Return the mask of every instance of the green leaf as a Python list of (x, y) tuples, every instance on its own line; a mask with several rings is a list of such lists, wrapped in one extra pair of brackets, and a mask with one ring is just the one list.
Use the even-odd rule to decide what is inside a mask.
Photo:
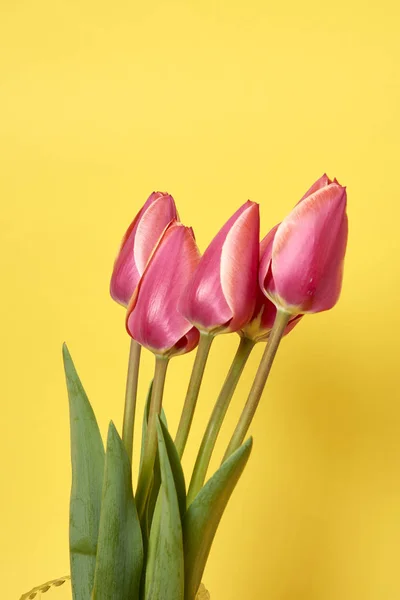
[[(151, 381), (147, 395), (145, 405), (143, 416), (142, 427), (141, 449), (140, 462), (140, 468), (143, 460), (144, 452), (144, 447), (146, 439), (147, 433), (147, 425), (150, 406), (151, 398), (152, 393), (153, 381)], [(168, 430), (168, 425), (165, 413), (162, 407), (161, 414), (161, 420)]]
[(182, 529), (178, 499), (173, 474), (169, 460), (167, 448), (159, 418), (157, 424), (159, 454), (162, 483), (158, 501), (159, 505), (156, 509), (150, 533), (148, 561), (146, 571), (145, 600), (184, 600), (184, 563), (183, 552)]
[(252, 446), (252, 437), (238, 449), (219, 469), (203, 487), (187, 510), (183, 524), (185, 567), (185, 600), (193, 600), (196, 596), (215, 534), (224, 511), (231, 495), (241, 475), (249, 457)]
[(104, 600), (117, 599), (138, 600), (143, 563), (143, 548), (141, 531), (133, 496), (130, 461), (122, 441), (112, 421), (109, 426), (104, 473), (102, 500), (97, 555), (95, 576), (92, 600)]
[(153, 380), (152, 380), (149, 387), (146, 399), (145, 406), (143, 414), (142, 427), (141, 447), (140, 462), (140, 468), (141, 468), (143, 460), (145, 447), (145, 443), (147, 435), (147, 427), (149, 411), (152, 392), (153, 384)]
[(149, 537), (152, 522), (161, 484), (161, 477), (160, 464), (158, 455), (157, 454), (153, 469), (153, 477), (149, 494), (146, 508), (144, 525), (147, 537)]
[(70, 554), (72, 585), (73, 596), (74, 600), (89, 600), (93, 586), (98, 536), (104, 463), (104, 449), (100, 433), (94, 413), (78, 376), (66, 345), (63, 344), (63, 356), (69, 400), (71, 441), (72, 482), (70, 502)]
[[(142, 525), (144, 533), (147, 537), (149, 536), (151, 524), (158, 496), (161, 483), (161, 475), (158, 455), (157, 455), (154, 466), (153, 473), (153, 479), (147, 504), (144, 522)], [(147, 426), (152, 390), (153, 381), (151, 383), (147, 395), (143, 417), (142, 428), (141, 453), (140, 460), (140, 467), (141, 467), (143, 459), (145, 447), (145, 442), (147, 434)], [(160, 418), (166, 429), (168, 428), (167, 421), (164, 409), (162, 409)], [(146, 539), (144, 539), (145, 547), (146, 545)]]
[[(186, 489), (184, 476), (179, 457), (175, 445), (161, 416), (160, 420), (169, 461), (174, 479), (175, 487), (177, 495), (181, 519), (182, 521), (186, 510)], [(152, 487), (147, 506), (145, 527), (147, 538), (149, 537), (152, 521), (160, 518), (161, 502), (160, 494), (161, 478), (160, 463), (159, 456), (157, 455), (154, 468)]]
[(160, 420), (163, 435), (168, 456), (169, 461), (173, 475), (179, 506), (181, 518), (183, 520), (186, 510), (186, 488), (184, 475), (179, 457), (173, 440), (167, 428), (162, 420)]

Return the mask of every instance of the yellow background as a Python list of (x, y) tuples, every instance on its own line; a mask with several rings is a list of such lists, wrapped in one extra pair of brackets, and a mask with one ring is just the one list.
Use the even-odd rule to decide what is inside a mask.
[[(104, 432), (111, 417), (120, 427), (128, 345), (123, 310), (108, 298), (109, 276), (122, 233), (152, 189), (168, 190), (176, 198), (183, 221), (194, 226), (202, 250), (229, 215), (248, 198), (261, 203), (263, 233), (280, 220), (316, 178), (326, 171), (348, 187), (350, 231), (343, 295), (333, 312), (308, 317), (283, 344), (252, 430), (255, 440), (253, 455), (220, 527), (204, 578), (214, 600), (397, 600), (400, 595), (400, 451), (399, 356), (400, 78), (399, 10), (396, 2), (316, 1), (182, 1), (2, 0), (0, 24), (0, 110), (1, 434), (0, 557), (2, 598), (11, 599), (38, 583), (68, 573), (68, 504), (70, 479), (68, 413), (61, 360), (61, 341), (67, 340)], [(220, 337), (213, 347), (185, 466), (189, 470), (215, 395), (228, 368), (237, 340), (235, 335)], [(174, 431), (193, 359), (192, 355), (172, 361), (164, 403)], [(223, 450), (250, 385), (262, 348), (255, 352), (236, 395), (218, 448)], [(152, 373), (152, 357), (145, 354), (140, 383), (142, 397)]]

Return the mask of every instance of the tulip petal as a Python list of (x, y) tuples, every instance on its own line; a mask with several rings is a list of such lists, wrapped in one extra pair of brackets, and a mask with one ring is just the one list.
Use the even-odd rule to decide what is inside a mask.
[(329, 179), (329, 178), (325, 172), (307, 191), (304, 195), (299, 202), (299, 203), (303, 201), (303, 200), (311, 195), (315, 192), (327, 186), (333, 182)]
[(345, 214), (332, 249), (332, 258), (328, 261), (322, 274), (318, 291), (315, 295), (310, 312), (319, 312), (331, 309), (337, 302), (340, 296), (342, 286), (344, 265), (344, 258), (346, 250), (348, 234), (348, 216)]
[[(128, 230), (114, 265), (110, 286), (110, 294), (114, 300), (124, 306), (126, 306), (140, 276), (134, 260), (132, 260), (134, 243), (134, 235), (130, 235)], [(134, 228), (136, 224), (135, 221), (131, 224), (130, 229)]]
[(196, 333), (191, 332), (193, 327), (177, 310), (177, 305), (183, 289), (198, 264), (200, 258), (198, 250), (190, 230), (179, 223), (174, 222), (165, 231), (156, 249), (150, 259), (128, 307), (127, 318), (127, 328), (130, 335), (141, 344), (158, 354), (166, 354), (177, 345), (177, 353), (185, 352), (192, 348), (197, 342)]
[[(251, 320), (242, 329), (243, 334), (247, 337), (257, 342), (267, 341), (275, 320), (277, 310), (275, 305), (266, 295), (262, 287), (265, 278), (265, 274), (269, 271), (274, 237), (279, 225), (278, 224), (266, 235), (260, 243), (260, 271), (259, 269), (260, 282), (257, 288), (256, 301), (254, 310)], [(294, 327), (303, 315), (298, 315), (291, 319), (285, 330), (284, 335), (287, 335)]]
[(163, 232), (165, 228), (170, 222), (176, 218), (176, 211), (174, 202), (171, 196), (167, 195), (163, 195), (151, 204), (144, 213), (138, 224), (134, 241), (134, 245), (133, 254), (137, 269), (140, 276), (143, 274), (147, 263)]
[[(254, 267), (251, 260), (257, 264), (258, 258), (258, 205), (248, 201), (236, 211), (221, 229), (207, 248), (181, 300), (180, 307), (182, 314), (200, 329), (210, 331), (220, 329), (224, 327), (228, 330), (233, 330), (230, 322), (239, 323), (238, 330), (252, 310), (255, 302), (249, 307), (245, 307), (246, 316), (234, 314), (238, 309), (243, 310), (244, 301), (249, 298), (248, 285), (253, 289)], [(238, 299), (234, 298), (234, 294), (238, 294)], [(250, 268), (250, 274), (246, 272)]]
[(173, 198), (167, 194), (160, 192), (153, 192), (138, 213), (126, 232), (114, 265), (110, 286), (110, 292), (113, 299), (123, 305), (127, 306), (147, 263), (152, 251), (163, 231), (170, 221), (178, 217)]
[(264, 284), (268, 289), (268, 293), (272, 300), (280, 298), (292, 312), (317, 312), (331, 308), (336, 302), (340, 293), (343, 261), (347, 238), (346, 191), (339, 185), (333, 183), (318, 190), (299, 203), (277, 229), (273, 242), (271, 263)]
[(175, 344), (174, 351), (174, 356), (181, 354), (187, 353), (193, 350), (198, 344), (200, 335), (199, 330), (193, 327)]
[(259, 206), (252, 202), (239, 217), (228, 232), (221, 254), (221, 288), (233, 316), (229, 326), (229, 331), (236, 331), (249, 321), (253, 313), (257, 288), (257, 281), (259, 246)]
[(272, 252), (273, 243), (276, 232), (280, 224), (273, 227), (260, 243), (260, 255), (259, 278), (259, 285), (262, 290), (266, 295), (265, 288), (265, 280), (270, 267)]
[(255, 341), (261, 341), (264, 337), (268, 335), (272, 328), (275, 319), (276, 311), (276, 307), (263, 293), (259, 287), (257, 292), (256, 303), (252, 317), (248, 323), (241, 329), (245, 336)]

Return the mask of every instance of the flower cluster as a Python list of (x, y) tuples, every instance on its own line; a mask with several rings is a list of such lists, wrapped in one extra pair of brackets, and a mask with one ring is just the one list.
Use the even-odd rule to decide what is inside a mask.
[(333, 307), (340, 294), (347, 237), (346, 189), (325, 175), (318, 179), (284, 220), (273, 228), (259, 243), (259, 205), (249, 201), (240, 207), (221, 229), (201, 257), (192, 230), (180, 223), (173, 197), (159, 192), (151, 195), (128, 229), (116, 260), (111, 282), (112, 297), (128, 308), (126, 326), (131, 337), (156, 354), (172, 356), (190, 351), (197, 345), (200, 331), (213, 334), (237, 332), (256, 341), (267, 341), (275, 319), (277, 309), (291, 314), (285, 333), (291, 330), (303, 314), (323, 311)]
[[(250, 455), (253, 441), (245, 439), (260, 400), (280, 342), (307, 314), (328, 310), (334, 306), (340, 295), (347, 238), (346, 189), (323, 174), (307, 192), (288, 215), (260, 241), (259, 205), (247, 200), (221, 228), (202, 255), (197, 248), (193, 230), (181, 223), (173, 197), (157, 191), (150, 196), (127, 230), (113, 269), (110, 289), (112, 297), (126, 309), (126, 328), (131, 337), (122, 436), (111, 421), (105, 450), (94, 414), (68, 351), (64, 347), (64, 360), (70, 406), (72, 474), (70, 513), (71, 582), (74, 600), (199, 600), (205, 592), (201, 581), (212, 543), (225, 508)], [(181, 462), (192, 424), (203, 376), (213, 341), (218, 334), (237, 332), (237, 349), (224, 383), (216, 398), (199, 448), (188, 488)], [(209, 464), (232, 397), (253, 348), (259, 342), (266, 342), (261, 360), (237, 424), (218, 470), (207, 480)], [(172, 439), (163, 410), (163, 393), (169, 361), (172, 357), (189, 352), (197, 349), (176, 435)], [(137, 389), (142, 346), (155, 355), (155, 369), (143, 415), (141, 452), (136, 490), (132, 484), (133, 446)]]
[[(245, 202), (226, 222), (201, 256), (196, 244), (192, 229), (181, 224), (172, 197), (158, 192), (151, 195), (129, 228), (116, 261), (111, 282), (111, 293), (120, 303), (127, 305), (126, 328), (135, 342), (167, 360), (175, 355), (186, 353), (199, 346), (175, 441), (179, 457), (183, 454), (194, 415), (202, 378), (212, 340), (217, 334), (237, 332), (242, 340), (227, 380), (217, 400), (200, 448), (188, 492), (188, 503), (192, 501), (204, 483), (214, 446), (239, 378), (254, 344), (266, 340), (268, 345), (248, 401), (225, 456), (232, 454), (243, 442), (264, 388), (280, 339), (294, 328), (305, 314), (327, 310), (337, 302), (340, 293), (347, 236), (346, 189), (335, 180), (330, 180), (325, 174), (315, 182), (289, 214), (260, 241), (260, 222), (259, 205), (250, 201)], [(145, 507), (156, 450), (155, 414), (161, 408), (161, 400), (152, 415), (153, 421), (149, 428), (147, 459), (139, 477), (138, 496), (139, 510)]]

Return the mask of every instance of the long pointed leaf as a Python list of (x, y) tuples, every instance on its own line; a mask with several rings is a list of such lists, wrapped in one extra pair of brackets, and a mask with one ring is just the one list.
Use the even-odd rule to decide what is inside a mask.
[(217, 528), (230, 497), (241, 475), (249, 457), (252, 446), (251, 438), (242, 446), (222, 465), (201, 490), (187, 510), (183, 524), (185, 567), (185, 600), (194, 600), (199, 588), (206, 563)]
[[(153, 520), (149, 543), (149, 553), (146, 573), (145, 600), (184, 600), (184, 567), (182, 530), (178, 499), (173, 475), (164, 438), (163, 431), (159, 419), (157, 425), (160, 465), (162, 481), (159, 499), (160, 504), (159, 517)], [(155, 514), (159, 513), (157, 508)]]
[(147, 438), (147, 424), (151, 398), (153, 385), (153, 380), (152, 380), (149, 387), (146, 398), (144, 410), (143, 414), (142, 427), (141, 447), (140, 462), (140, 469), (142, 464), (144, 455), (146, 436)]
[(70, 554), (72, 585), (73, 596), (74, 600), (89, 600), (93, 585), (99, 525), (103, 474), (104, 466), (104, 448), (95, 416), (77, 373), (67, 347), (64, 343), (63, 348), (63, 356), (69, 400), (71, 440), (72, 482), (70, 502)]
[[(152, 519), (158, 496), (161, 483), (161, 475), (158, 455), (157, 454), (153, 470), (153, 479), (146, 509), (145, 520), (143, 525), (146, 536), (149, 536)], [(153, 382), (151, 382), (147, 396), (143, 415), (142, 428), (141, 454), (140, 457), (140, 469), (142, 464), (145, 449), (145, 445), (147, 434), (147, 425), (150, 406)], [(168, 426), (166, 417), (163, 407), (161, 410), (160, 420), (168, 431)], [(146, 539), (143, 540), (146, 546)]]
[(186, 511), (186, 488), (184, 475), (179, 457), (173, 440), (166, 426), (161, 419), (160, 422), (164, 439), (169, 461), (174, 479), (175, 487), (177, 495), (181, 517), (182, 521)]
[(130, 461), (122, 441), (112, 422), (109, 427), (105, 465), (97, 555), (94, 586), (92, 600), (99, 600), (123, 599), (132, 600), (138, 600), (140, 583), (143, 564), (143, 548), (141, 531), (133, 496)]
[[(153, 380), (152, 380), (149, 387), (146, 398), (144, 411), (143, 415), (142, 426), (141, 451), (140, 460), (140, 467), (143, 460), (143, 456), (145, 447), (145, 443), (147, 435), (147, 425), (150, 406), (153, 384)], [(164, 425), (168, 430), (168, 425), (164, 409), (162, 407), (160, 418)]]

